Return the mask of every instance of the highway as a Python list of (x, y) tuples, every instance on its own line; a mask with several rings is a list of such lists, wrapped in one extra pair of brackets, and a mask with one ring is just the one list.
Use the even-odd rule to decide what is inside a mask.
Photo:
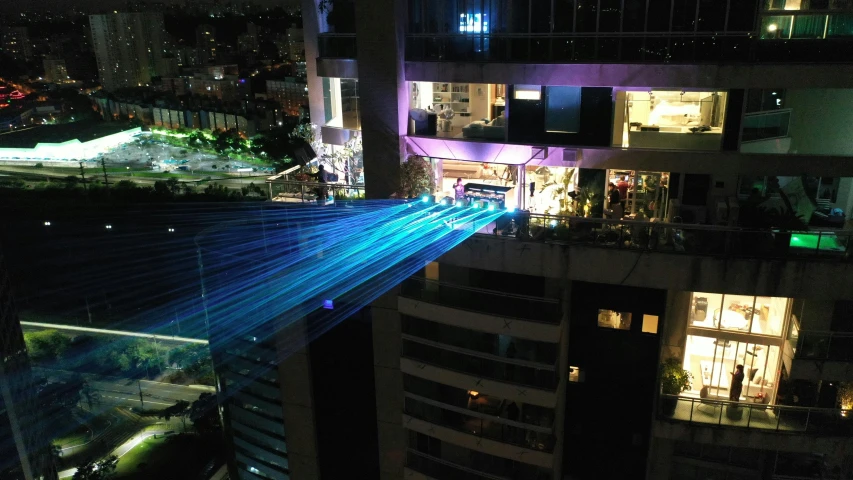
[[(180, 400), (191, 402), (197, 400), (200, 394), (207, 392), (212, 393), (216, 390), (211, 386), (194, 385), (190, 386), (178, 385), (145, 380), (138, 381), (124, 378), (112, 377), (90, 374), (81, 374), (87, 382), (98, 394), (102, 406), (118, 406), (139, 408), (141, 406), (139, 392), (141, 387), (143, 404), (145, 409), (159, 409), (173, 405)], [(77, 374), (73, 372), (33, 367), (33, 371), (44, 376), (63, 380)]]

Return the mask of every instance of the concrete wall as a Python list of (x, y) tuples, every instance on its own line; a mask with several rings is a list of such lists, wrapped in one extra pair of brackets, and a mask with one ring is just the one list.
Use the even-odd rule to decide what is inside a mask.
[(398, 289), (394, 288), (374, 302), (372, 309), (374, 349), (374, 376), (376, 393), (380, 480), (397, 480), (402, 478), (406, 455), (407, 440), (402, 421), (404, 398), (404, 393), (400, 368), (401, 336), (401, 325), (400, 314), (396, 310)]
[(831, 259), (807, 261), (796, 260), (782, 261), (646, 252), (634, 250), (599, 248), (589, 246), (534, 242), (526, 242), (486, 235), (476, 235), (441, 257), (440, 262), (474, 268), (553, 278), (566, 278), (570, 280), (616, 284), (672, 290), (716, 292), (803, 298), (822, 300), (853, 299), (853, 263), (838, 262)]
[(792, 109), (792, 113), (789, 134), (792, 138), (791, 153), (800, 154), (839, 155), (853, 156), (853, 136), (850, 132), (850, 127), (853, 122), (853, 89), (787, 89), (785, 99), (785, 107)]
[(356, 3), (357, 57), (358, 64), (360, 104), (367, 107), (361, 109), (361, 117), (366, 196), (370, 199), (387, 198), (400, 187), (400, 165), (403, 155), (401, 138), (406, 132), (408, 120), (408, 94), (405, 83), (404, 66), (404, 46), (407, 21), (407, 2), (400, 0), (372, 0)]

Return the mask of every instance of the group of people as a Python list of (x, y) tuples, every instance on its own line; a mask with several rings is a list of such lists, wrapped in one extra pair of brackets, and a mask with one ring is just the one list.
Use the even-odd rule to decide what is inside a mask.
[(617, 183), (609, 183), (609, 191), (608, 193), (609, 207), (612, 217), (617, 219), (622, 217), (624, 215), (627, 197), (630, 186), (627, 175), (619, 178)]

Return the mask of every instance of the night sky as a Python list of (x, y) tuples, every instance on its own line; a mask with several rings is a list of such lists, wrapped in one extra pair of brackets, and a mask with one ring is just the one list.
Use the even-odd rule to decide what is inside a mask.
[[(111, 8), (120, 9), (128, 4), (126, 0), (30, 0), (26, 2), (11, 2), (3, 7), (5, 11), (34, 11), (48, 8), (52, 11), (67, 9), (73, 6), (77, 6), (86, 9), (98, 7), (99, 9), (106, 8)], [(265, 6), (280, 6), (284, 7), (293, 6), (300, 4), (302, 0), (251, 0), (251, 2), (240, 2), (239, 0), (233, 3), (253, 3)], [(185, 0), (151, 0), (145, 3), (183, 4)], [(212, 4), (212, 1), (203, 1), (193, 0), (193, 3), (205, 3)], [(223, 4), (230, 3), (226, 0), (219, 2)]]

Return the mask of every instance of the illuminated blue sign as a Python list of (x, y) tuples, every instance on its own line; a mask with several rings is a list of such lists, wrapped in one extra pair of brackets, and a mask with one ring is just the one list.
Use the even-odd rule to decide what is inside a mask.
[(459, 27), (459, 33), (488, 33), (489, 29), (488, 18), (487, 14), (474, 13), (472, 14), (460, 14)]

